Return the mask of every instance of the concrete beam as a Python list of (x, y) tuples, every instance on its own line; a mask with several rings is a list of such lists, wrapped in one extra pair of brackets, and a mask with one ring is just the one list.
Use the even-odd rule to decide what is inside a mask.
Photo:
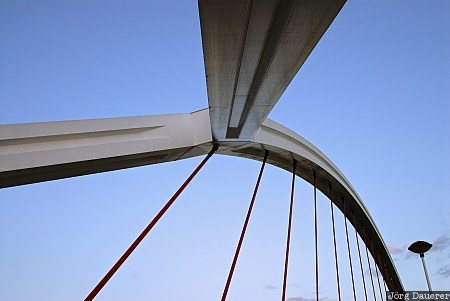
[(209, 105), (212, 123), (212, 133), (215, 140), (230, 138), (251, 139), (261, 125), (293, 78), (345, 3), (345, 0), (268, 0), (262, 1), (240, 0), (199, 0), (199, 8)]
[(210, 128), (209, 113), (206, 109), (192, 113), (104, 119), (0, 125), (0, 187), (7, 187), (76, 176), (145, 165), (177, 160), (183, 158), (205, 154), (209, 149), (203, 149), (201, 145), (211, 142), (212, 138)]
[[(266, 120), (251, 140), (233, 139), (213, 140), (210, 129), (209, 109), (205, 109), (194, 113), (106, 119), (4, 125), (0, 125), (0, 187), (8, 187), (113, 170), (178, 160), (208, 153), (213, 144), (220, 146), (217, 153), (262, 161), (265, 149), (271, 151), (267, 162), (291, 172), (292, 159), (298, 160), (296, 175), (313, 184), (313, 171), (317, 176), (317, 188), (329, 197), (329, 186), (333, 189), (333, 203), (343, 212), (343, 199), (346, 204), (347, 217), (363, 239), (363, 227), (366, 234), (366, 245), (372, 240), (392, 278), (395, 290), (403, 292), (403, 286), (381, 235), (363, 202), (349, 182), (334, 164), (321, 152), (310, 143), (299, 135), (271, 120)], [(357, 221), (353, 223), (353, 213)], [(377, 254), (372, 255), (377, 258)]]

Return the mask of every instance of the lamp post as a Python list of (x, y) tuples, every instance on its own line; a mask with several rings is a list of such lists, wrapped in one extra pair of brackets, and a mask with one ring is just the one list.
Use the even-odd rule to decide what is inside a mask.
[(424, 257), (424, 253), (426, 253), (432, 246), (433, 245), (429, 243), (424, 241), (416, 241), (409, 246), (408, 250), (414, 253), (419, 254), (422, 260), (424, 270), (428, 286), (429, 292), (431, 293), (432, 291), (428, 273), (426, 267)]

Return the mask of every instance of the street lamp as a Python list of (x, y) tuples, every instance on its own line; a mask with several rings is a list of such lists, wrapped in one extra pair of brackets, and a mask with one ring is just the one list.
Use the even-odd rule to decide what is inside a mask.
[(432, 246), (433, 245), (429, 243), (424, 241), (416, 241), (409, 246), (408, 250), (414, 253), (419, 254), (422, 260), (424, 270), (428, 286), (429, 292), (431, 293), (432, 291), (428, 273), (426, 267), (424, 257), (424, 253), (426, 253)]

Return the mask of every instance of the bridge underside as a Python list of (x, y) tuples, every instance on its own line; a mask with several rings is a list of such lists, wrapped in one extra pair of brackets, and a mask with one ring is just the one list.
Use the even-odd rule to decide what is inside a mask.
[(267, 0), (263, 1), (241, 0), (198, 0), (209, 108), (192, 113), (104, 119), (0, 125), (0, 187), (8, 187), (184, 159), (207, 154), (215, 144), (218, 148), (217, 153), (262, 161), (266, 150), (270, 152), (267, 162), (291, 172), (293, 159), (297, 161), (296, 175), (313, 184), (315, 172), (318, 189), (328, 196), (331, 186), (333, 191), (332, 202), (343, 212), (367, 245), (373, 242), (372, 257), (381, 259), (377, 262), (380, 271), (387, 271), (389, 290), (403, 291), (402, 285), (386, 246), (370, 215), (359, 196), (344, 176), (328, 158), (302, 137), (277, 123), (266, 118), (285, 90), (334, 19), (344, 4), (346, 0)]
[[(330, 185), (333, 190), (333, 203), (343, 212), (343, 199), (346, 204), (346, 215), (362, 238), (366, 237), (366, 244), (373, 242), (374, 249), (380, 252), (381, 260), (387, 269), (395, 289), (402, 292), (403, 288), (386, 246), (370, 215), (359, 196), (344, 176), (326, 156), (301, 136), (273, 121), (266, 119), (253, 138), (248, 140), (236, 139), (213, 140), (211, 132), (209, 110), (205, 109), (193, 113), (105, 119), (5, 125), (0, 125), (0, 187), (8, 187), (126, 168), (179, 160), (206, 154), (215, 144), (219, 147), (217, 153), (262, 161), (266, 150), (270, 151), (267, 162), (291, 172), (293, 159), (297, 160), (296, 175), (313, 184), (313, 173), (316, 173), (318, 190), (329, 196)], [(379, 254), (371, 254), (375, 259)]]
[(250, 139), (258, 130), (291, 81), (328, 28), (344, 4), (346, 0), (288, 0), (284, 1), (272, 0), (257, 1), (247, 0), (199, 0), (199, 10), (209, 107), (211, 116), (212, 135), (216, 141), (231, 138)]

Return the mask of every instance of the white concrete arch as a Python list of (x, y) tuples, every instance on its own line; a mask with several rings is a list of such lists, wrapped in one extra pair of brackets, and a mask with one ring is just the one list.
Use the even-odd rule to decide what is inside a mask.
[[(212, 140), (209, 110), (205, 109), (194, 113), (105, 119), (0, 125), (0, 187), (7, 187), (139, 166), (179, 160), (208, 153), (214, 143), (219, 146), (218, 154), (243, 157), (262, 161), (265, 149), (271, 151), (267, 162), (291, 172), (293, 158), (298, 161), (296, 175), (313, 184), (313, 171), (317, 176), (317, 188), (325, 194), (329, 196), (329, 186), (333, 187), (333, 203), (343, 212), (343, 199), (346, 203), (347, 217), (364, 240), (364, 229), (367, 243), (370, 251), (372, 240), (375, 250), (379, 250), (381, 259), (387, 269), (396, 291), (403, 291), (403, 286), (381, 235), (363, 202), (349, 182), (334, 164), (319, 150), (301, 136), (274, 121), (266, 119), (252, 139), (234, 139)], [(352, 211), (357, 222), (353, 223)], [(379, 254), (372, 254), (377, 259)]]
[[(371, 239), (392, 279), (393, 285), (387, 280), (391, 290), (403, 291), (403, 287), (390, 255), (374, 222), (359, 196), (346, 178), (326, 156), (301, 136), (266, 118), (278, 100), (343, 6), (346, 0), (313, 0), (262, 1), (240, 0), (198, 0), (209, 108), (191, 113), (103, 119), (0, 125), (0, 188), (13, 186), (178, 160), (206, 154), (214, 144), (220, 146), (217, 153), (261, 160), (265, 150), (271, 151), (267, 162), (290, 171), (293, 158), (297, 161), (297, 175), (309, 182), (313, 183), (313, 171), (317, 176), (317, 188), (329, 196), (329, 186), (333, 191), (333, 202), (343, 212), (343, 199), (347, 208), (347, 216), (363, 239), (365, 230), (367, 242)], [(353, 212), (356, 220), (353, 224)]]

